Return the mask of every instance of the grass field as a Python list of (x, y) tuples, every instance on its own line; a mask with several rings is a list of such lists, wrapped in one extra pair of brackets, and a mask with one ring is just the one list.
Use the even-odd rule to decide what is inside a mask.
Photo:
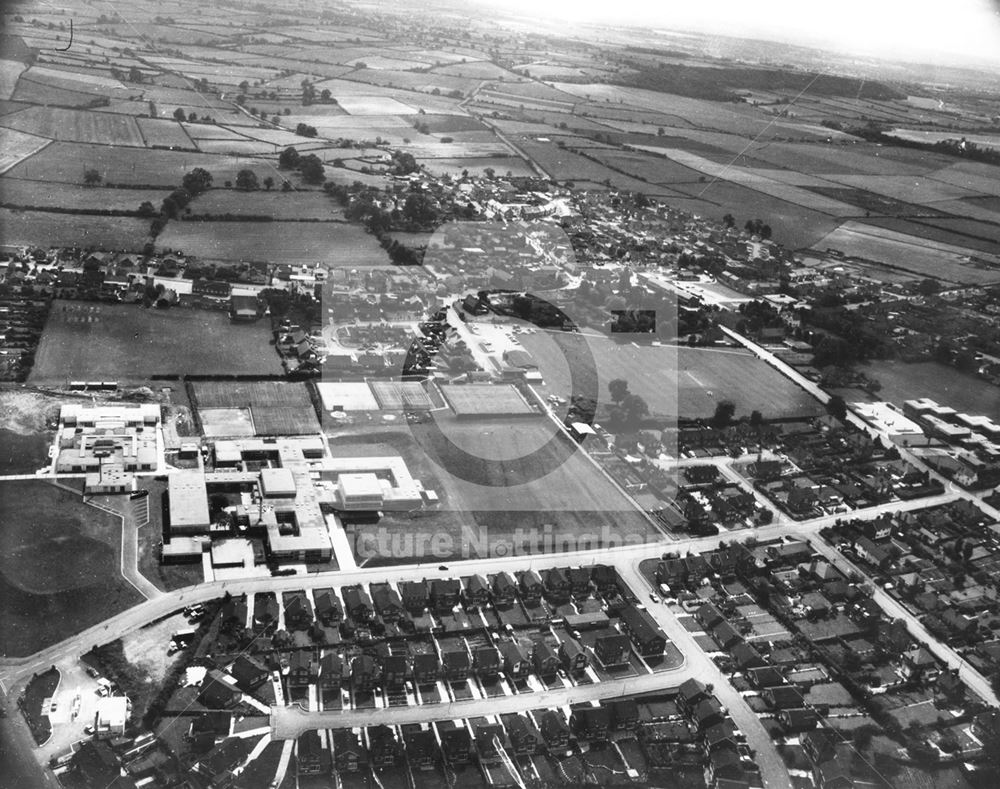
[(850, 389), (850, 395), (845, 394), (845, 399), (890, 401), (901, 407), (905, 400), (927, 397), (941, 404), (969, 414), (986, 415), (996, 418), (1000, 411), (1000, 388), (988, 382), (936, 362), (873, 361), (863, 367), (865, 374), (882, 383), (882, 389), (874, 397)]
[[(653, 541), (661, 536), (568, 437), (545, 445), (552, 424), (488, 420), (465, 424), (447, 416), (439, 417), (443, 433), (437, 434), (426, 424), (409, 425), (406, 432), (396, 430), (331, 438), (331, 451), (335, 456), (401, 454), (413, 476), (440, 496), (439, 510), (406, 515), (386, 514), (377, 523), (346, 521), (345, 526), (360, 561), (365, 564), (408, 564), (430, 559), (418, 549), (422, 540), (436, 539), (444, 549), (433, 553), (433, 561), (506, 555), (513, 551), (536, 553)], [(490, 433), (490, 456), (498, 459), (467, 457), (457, 452), (456, 445), (483, 447), (483, 432)], [(375, 548), (379, 534), (387, 534), (390, 540)], [(545, 536), (536, 540), (530, 534), (532, 529)], [(451, 473), (459, 468), (465, 480)]]
[(333, 267), (348, 268), (389, 265), (388, 255), (361, 226), (343, 223), (263, 222), (222, 222), (214, 221), (180, 222), (170, 222), (157, 239), (158, 249), (171, 249), (205, 258), (280, 263), (324, 262)]
[(121, 210), (136, 210), (142, 202), (148, 201), (157, 207), (170, 192), (164, 190), (122, 189), (103, 187), (93, 188), (71, 184), (48, 184), (44, 182), (6, 177), (0, 179), (0, 200), (9, 205), (48, 208), (58, 207)]
[(49, 144), (49, 140), (31, 134), (0, 127), (0, 173), (5, 172), (24, 159), (40, 150)]
[(767, 418), (819, 413), (822, 409), (813, 398), (754, 356), (739, 350), (621, 345), (605, 337), (586, 335), (586, 341), (594, 360), (594, 368), (590, 365), (578, 336), (552, 332), (521, 336), (520, 341), (537, 362), (545, 380), (545, 391), (565, 397), (571, 395), (568, 364), (574, 368), (583, 387), (595, 387), (599, 401), (598, 417), (611, 404), (607, 383), (616, 377), (628, 380), (630, 390), (646, 400), (653, 415), (665, 417), (710, 417), (719, 401), (729, 400), (736, 404), (736, 415), (746, 415), (757, 409)]
[[(220, 189), (212, 189), (200, 195), (190, 203), (191, 215), (222, 215), (226, 214), (241, 215), (268, 216), (278, 219), (300, 219), (343, 220), (343, 210), (323, 191), (305, 191), (283, 192), (279, 190), (248, 192)], [(274, 174), (267, 171), (255, 171), (260, 179)]]
[(148, 239), (149, 221), (137, 218), (78, 215), (41, 211), (0, 209), (0, 243), (10, 245), (95, 248), (128, 251), (141, 251)]
[(3, 125), (16, 130), (56, 140), (119, 146), (144, 147), (145, 143), (134, 118), (126, 116), (46, 107), (33, 107), (3, 118)]
[(0, 482), (0, 523), (5, 524), (0, 534), (0, 626), (4, 635), (1, 649), (4, 656), (24, 656), (63, 639), (141, 601), (143, 596), (122, 578), (119, 572), (121, 527), (118, 519), (82, 503), (80, 496), (58, 488), (48, 482)]
[[(254, 382), (197, 382), (191, 383), (207, 435), (247, 435), (249, 426), (240, 411), (247, 415), (252, 422), (253, 435), (283, 435), (314, 434), (320, 430), (309, 393), (304, 383), (259, 381)], [(206, 421), (205, 408), (208, 412)]]
[(270, 333), (264, 324), (232, 324), (224, 312), (175, 308), (167, 310), (148, 309), (135, 305), (56, 301), (50, 313), (30, 378), (32, 382), (63, 382), (69, 379), (142, 380), (162, 374), (280, 374), (281, 368), (277, 354), (269, 344)]

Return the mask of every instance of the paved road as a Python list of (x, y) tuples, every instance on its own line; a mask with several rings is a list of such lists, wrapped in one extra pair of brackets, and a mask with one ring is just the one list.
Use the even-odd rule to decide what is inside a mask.
[(271, 707), (272, 737), (276, 739), (294, 738), (309, 729), (342, 728), (383, 724), (394, 725), (485, 716), (564, 706), (583, 701), (597, 700), (655, 691), (670, 692), (693, 674), (683, 665), (675, 669), (598, 683), (484, 699), (472, 699), (428, 705), (366, 709), (318, 711), (307, 712), (297, 705), (289, 707)]

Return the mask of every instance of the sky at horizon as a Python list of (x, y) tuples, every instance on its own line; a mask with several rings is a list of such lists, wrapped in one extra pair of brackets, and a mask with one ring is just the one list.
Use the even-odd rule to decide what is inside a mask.
[(779, 41), (845, 53), (935, 64), (982, 65), (994, 63), (1000, 66), (1000, 0), (952, 0), (948, 3), (926, 0), (844, 0), (822, 4), (807, 0), (699, 0), (695, 2), (620, 0), (613, 4), (596, 0), (492, 0), (488, 3), (524, 15), (566, 21), (610, 23)]

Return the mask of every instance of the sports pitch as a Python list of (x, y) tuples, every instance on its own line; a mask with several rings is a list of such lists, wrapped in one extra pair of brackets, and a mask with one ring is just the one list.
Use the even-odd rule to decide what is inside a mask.
[(309, 393), (304, 383), (270, 381), (192, 382), (193, 400), (197, 405), (205, 434), (210, 436), (281, 435), (313, 434), (319, 432), (319, 426)]
[(526, 416), (539, 415), (516, 389), (513, 385), (475, 384), (441, 386), (441, 391), (455, 415), (461, 417), (504, 416)]
[(428, 410), (433, 407), (432, 400), (422, 384), (417, 382), (395, 381), (370, 381), (368, 384), (381, 408), (387, 410), (398, 410), (407, 409)]

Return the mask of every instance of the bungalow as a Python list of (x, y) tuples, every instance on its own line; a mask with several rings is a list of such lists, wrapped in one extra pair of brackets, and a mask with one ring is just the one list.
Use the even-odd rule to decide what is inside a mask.
[(395, 767), (399, 759), (400, 753), (400, 746), (392, 729), (384, 724), (367, 728), (370, 759), (373, 766), (377, 769), (382, 769)]
[(813, 729), (819, 724), (819, 716), (817, 712), (810, 708), (794, 708), (790, 709), (780, 709), (777, 715), (777, 719), (783, 730), (789, 734), (805, 732)]
[(761, 656), (759, 652), (751, 645), (742, 641), (733, 647), (730, 651), (731, 656), (736, 667), (741, 671), (745, 671), (751, 668), (755, 668), (765, 666), (766, 662)]
[(743, 637), (739, 634), (733, 626), (726, 621), (721, 621), (711, 628), (710, 633), (713, 638), (723, 651), (727, 651), (736, 645), (744, 641)]
[(247, 655), (240, 655), (229, 669), (229, 674), (235, 678), (237, 686), (246, 693), (250, 693), (266, 681), (269, 675), (268, 669), (255, 658)]
[(594, 642), (594, 653), (604, 667), (619, 666), (629, 662), (631, 651), (628, 637), (622, 634), (617, 633), (599, 636)]
[(459, 765), (468, 764), (471, 759), (471, 749), (472, 743), (471, 734), (465, 726), (449, 720), (436, 723), (442, 751), (446, 760), (452, 765)]
[(570, 730), (563, 716), (555, 710), (547, 710), (540, 715), (539, 728), (543, 739), (549, 751), (553, 753), (564, 752), (569, 746)]
[(515, 602), (517, 589), (514, 580), (509, 573), (504, 571), (491, 576), (491, 589), (494, 605), (498, 607), (509, 607)]
[(576, 672), (585, 670), (588, 665), (588, 658), (587, 654), (579, 642), (568, 636), (563, 638), (559, 646), (558, 652), (558, 656), (560, 663), (565, 670), (569, 672)]
[(696, 610), (694, 617), (702, 627), (708, 630), (714, 627), (719, 623), (724, 621), (723, 615), (714, 604), (710, 602), (706, 602)]
[(780, 710), (787, 709), (800, 708), (804, 706), (803, 698), (799, 690), (794, 685), (777, 685), (779, 686), (767, 687), (762, 690), (761, 695), (766, 704), (773, 709)]
[(759, 689), (786, 684), (786, 679), (780, 670), (773, 666), (765, 665), (765, 666), (749, 669), (744, 672), (750, 684)]
[(338, 773), (357, 773), (363, 765), (367, 763), (367, 755), (358, 735), (352, 729), (333, 729), (332, 734), (332, 742), (334, 758), (334, 765)]
[(592, 706), (588, 703), (573, 704), (571, 709), (570, 726), (577, 736), (590, 740), (603, 740), (607, 738), (610, 725), (610, 713), (606, 707)]

